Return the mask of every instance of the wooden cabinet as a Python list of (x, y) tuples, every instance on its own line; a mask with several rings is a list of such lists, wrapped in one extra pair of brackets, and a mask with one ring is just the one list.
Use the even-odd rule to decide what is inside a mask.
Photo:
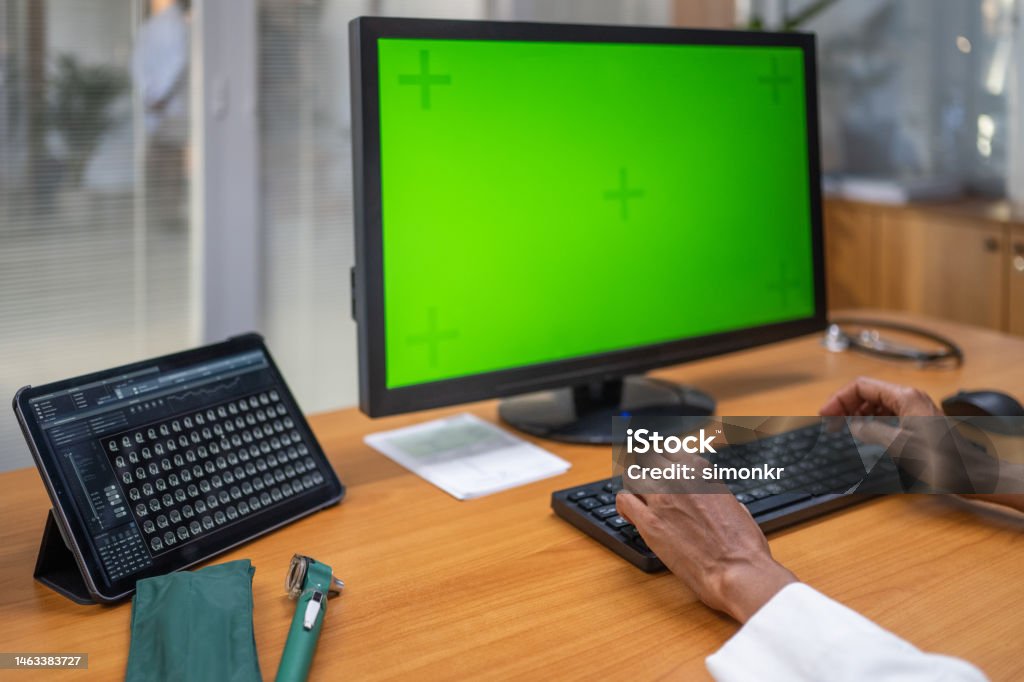
[(1024, 219), (1004, 204), (964, 203), (941, 205), (884, 206), (839, 200), (825, 201), (825, 243), (829, 308), (877, 308), (909, 311), (1024, 335)]
[(872, 216), (869, 208), (851, 203), (828, 202), (825, 206), (824, 216), (825, 236), (825, 264), (827, 276), (827, 301), (830, 309), (878, 307), (879, 296), (878, 221)]
[(1015, 334), (1024, 335), (1024, 226), (1015, 226), (1010, 229), (1009, 261), (1008, 266), (1009, 279), (1008, 292), (1008, 309), (1007, 330)]
[(881, 289), (880, 303), (883, 308), (909, 311), (995, 329), (1001, 328), (1006, 307), (1004, 288), (1004, 250), (1006, 246), (1005, 226), (924, 211), (888, 212), (881, 216), (880, 250), (878, 254)]

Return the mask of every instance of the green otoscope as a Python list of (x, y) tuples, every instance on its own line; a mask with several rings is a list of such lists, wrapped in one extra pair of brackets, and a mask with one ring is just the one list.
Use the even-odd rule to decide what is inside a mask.
[(296, 608), (275, 680), (279, 682), (301, 682), (307, 679), (326, 612), (328, 598), (340, 594), (345, 584), (333, 575), (331, 567), (306, 556), (297, 554), (292, 559), (286, 579), (286, 587), (289, 597), (296, 600)]

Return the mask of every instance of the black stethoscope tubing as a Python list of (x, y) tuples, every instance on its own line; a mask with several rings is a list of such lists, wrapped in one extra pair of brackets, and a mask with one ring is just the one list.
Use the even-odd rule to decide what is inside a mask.
[[(837, 318), (830, 321), (830, 325), (834, 325), (840, 329), (851, 349), (881, 358), (917, 362), (923, 364), (934, 364), (952, 361), (958, 366), (962, 365), (964, 358), (963, 350), (950, 339), (922, 328), (894, 322), (853, 318)], [(848, 334), (841, 328), (845, 325), (888, 330), (921, 337), (943, 347), (943, 350), (936, 351), (883, 349), (861, 342), (856, 335)]]

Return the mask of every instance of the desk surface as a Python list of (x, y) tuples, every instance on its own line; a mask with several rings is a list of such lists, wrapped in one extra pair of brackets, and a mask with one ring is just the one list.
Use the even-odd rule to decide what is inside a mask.
[[(496, 418), (495, 402), (373, 421), (352, 409), (320, 415), (310, 420), (327, 454), (349, 489), (346, 501), (215, 560), (251, 558), (255, 566), (255, 629), (263, 674), (274, 675), (292, 610), (282, 585), (291, 553), (302, 552), (332, 564), (349, 585), (345, 595), (331, 605), (311, 679), (522, 677), (604, 678), (615, 666), (636, 678), (706, 679), (703, 660), (736, 631), (736, 624), (704, 607), (671, 574), (645, 575), (554, 516), (549, 507), (549, 492), (610, 475), (608, 449), (542, 443), (574, 465), (565, 475), (478, 500), (458, 502), (364, 445), (362, 435), (466, 409), (491, 420)], [(927, 650), (960, 656), (980, 666), (994, 680), (1024, 679), (1024, 634), (1024, 521), (951, 498), (899, 496), (871, 502), (771, 535), (773, 554), (804, 580)], [(965, 347), (967, 362), (959, 371), (926, 370), (851, 354), (829, 354), (811, 337), (670, 369), (658, 375), (697, 385), (717, 397), (723, 415), (812, 415), (835, 387), (861, 374), (922, 387), (937, 399), (961, 387), (988, 387), (1024, 394), (1024, 340), (950, 323), (925, 321), (930, 328), (953, 337)], [(5, 652), (89, 652), (89, 671), (66, 671), (66, 678), (115, 679), (123, 674), (129, 645), (129, 605), (79, 607), (33, 581), (31, 575), (47, 508), (46, 494), (33, 468), (0, 475), (0, 645)], [(0, 672), (0, 677), (20, 680), (57, 678), (56, 671)]]

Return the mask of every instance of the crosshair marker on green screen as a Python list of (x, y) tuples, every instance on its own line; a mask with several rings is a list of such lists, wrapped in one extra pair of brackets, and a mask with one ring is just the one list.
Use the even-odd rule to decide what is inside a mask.
[(394, 388), (809, 317), (814, 313), (809, 176), (802, 53), (796, 48), (413, 39), (378, 40), (387, 387)]

